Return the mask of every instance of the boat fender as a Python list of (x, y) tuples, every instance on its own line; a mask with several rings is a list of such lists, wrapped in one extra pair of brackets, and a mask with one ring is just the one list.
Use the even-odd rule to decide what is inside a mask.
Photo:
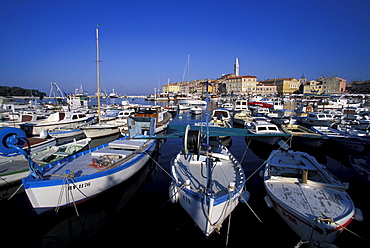
[(261, 170), (260, 169), (259, 176), (263, 178), (264, 174), (264, 172), (265, 171)]
[(171, 184), (169, 188), (169, 194), (170, 200), (172, 203), (176, 203), (178, 202), (179, 194), (179, 189), (176, 185), (172, 184)]
[(357, 208), (355, 208), (355, 212), (353, 218), (358, 221), (363, 221), (364, 219), (363, 215), (361, 210)]
[(266, 203), (266, 204), (269, 208), (273, 208), (274, 205), (269, 196), (265, 196), (264, 199)]
[(240, 202), (245, 203), (247, 203), (248, 199), (249, 201), (250, 193), (247, 191), (243, 191), (240, 196)]

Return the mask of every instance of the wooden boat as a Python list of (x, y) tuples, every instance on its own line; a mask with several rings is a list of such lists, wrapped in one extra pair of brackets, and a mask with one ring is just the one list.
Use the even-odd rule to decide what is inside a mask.
[[(67, 143), (62, 145), (56, 146), (55, 143), (51, 146), (47, 146), (43, 149), (31, 150), (31, 159), (35, 162), (41, 167), (76, 153), (87, 147), (91, 139), (82, 139), (84, 140), (75, 141)], [(30, 174), (29, 168), (29, 162), (25, 159), (23, 155), (20, 155), (9, 158), (5, 157), (0, 157), (0, 166), (1, 170), (0, 177), (0, 187), (9, 186), (15, 184), (19, 184), (22, 179)]]
[(37, 213), (40, 213), (53, 208), (57, 209), (63, 206), (68, 206), (88, 199), (128, 179), (144, 166), (155, 149), (156, 145), (156, 139), (146, 139), (147, 135), (143, 135), (144, 129), (149, 129), (149, 135), (154, 135), (154, 118), (132, 118), (128, 119), (130, 128), (128, 136), (77, 154), (67, 159), (63, 159), (48, 165), (42, 168), (32, 168), (34, 173), (22, 180), (25, 191), (33, 207)]
[(212, 146), (206, 145), (200, 141), (200, 130), (190, 130), (189, 125), (185, 131), (184, 148), (171, 162), (171, 169), (172, 180), (169, 192), (170, 198), (173, 203), (178, 202), (192, 218), (197, 225), (207, 237), (214, 232), (219, 230), (223, 222), (231, 213), (237, 205), (242, 194), (246, 178), (242, 167), (235, 157), (230, 153), (226, 147), (218, 143), (217, 146)]
[(353, 219), (362, 220), (362, 215), (360, 210), (356, 210), (350, 197), (346, 192), (348, 184), (343, 183), (338, 180), (311, 156), (306, 153), (300, 152), (276, 150), (271, 153), (267, 161), (263, 173), (264, 184), (267, 195), (265, 199), (268, 206), (275, 209), (280, 216), (301, 238), (300, 244), (309, 242), (311, 247), (329, 247), (324, 245), (331, 244), (344, 229)]
[(300, 125), (290, 124), (288, 125), (282, 125), (281, 128), (282, 131), (287, 134), (291, 134), (293, 137), (292, 141), (294, 142), (296, 141), (301, 144), (312, 147), (318, 147), (325, 143), (329, 138), (318, 133), (317, 133), (310, 129)]
[[(279, 129), (275, 124), (269, 122), (263, 121), (254, 121), (250, 123), (247, 123), (246, 127), (249, 133), (251, 134), (255, 134), (257, 136), (248, 136), (248, 139), (261, 141), (269, 145), (273, 145), (277, 143), (282, 137), (283, 136), (285, 136), (284, 132)], [(260, 136), (260, 134), (264, 134), (264, 136)]]
[(369, 148), (369, 142), (362, 138), (356, 135), (350, 134), (352, 133), (342, 131), (334, 128), (321, 126), (311, 126), (312, 130), (327, 137), (331, 140), (335, 142), (337, 144), (351, 151), (361, 153), (367, 151)]
[(155, 129), (155, 133), (158, 133), (165, 130), (172, 119), (172, 115), (166, 110), (162, 108), (159, 106), (141, 106), (136, 108), (135, 113), (132, 114), (132, 116), (137, 117), (151, 117), (155, 118), (156, 122)]

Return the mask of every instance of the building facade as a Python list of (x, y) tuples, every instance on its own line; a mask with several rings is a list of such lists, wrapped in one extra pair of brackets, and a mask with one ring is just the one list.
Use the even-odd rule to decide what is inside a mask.
[(293, 78), (276, 78), (274, 79), (269, 79), (261, 82), (262, 84), (266, 84), (275, 85), (276, 87), (277, 94), (282, 96), (283, 95), (287, 95), (292, 94), (298, 91), (300, 86), (300, 82), (297, 79)]
[(258, 82), (256, 76), (247, 75), (247, 76), (230, 77), (225, 79), (226, 89), (228, 94), (252, 94), (256, 91)]
[(165, 93), (176, 93), (180, 92), (180, 88), (178, 84), (174, 83), (168, 83), (170, 84), (163, 85), (162, 88), (162, 92)]
[(334, 76), (328, 78), (326, 77), (322, 77), (316, 80), (320, 83), (322, 83), (323, 87), (323, 94), (334, 94), (345, 93), (346, 91), (346, 84), (347, 80)]

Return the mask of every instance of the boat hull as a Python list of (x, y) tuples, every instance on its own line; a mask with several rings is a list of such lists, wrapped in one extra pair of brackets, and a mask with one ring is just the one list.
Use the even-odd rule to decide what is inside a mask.
[[(23, 179), (23, 184), (27, 195), (33, 207), (37, 213), (41, 213), (51, 209), (66, 206), (86, 200), (98, 194), (102, 193), (106, 190), (127, 180), (143, 167), (149, 159), (155, 148), (156, 140), (151, 140), (149, 145), (145, 148), (145, 152), (135, 153), (128, 159), (123, 161), (122, 164), (111, 169), (101, 171), (88, 175), (71, 177), (65, 174), (63, 175), (59, 175), (61, 179), (53, 180), (37, 180), (30, 177)], [(74, 175), (78, 175), (78, 171), (76, 171)]]
[(207, 236), (211, 235), (214, 232), (219, 230), (224, 219), (225, 218), (230, 215), (239, 202), (239, 198), (242, 192), (242, 189), (233, 193), (229, 195), (225, 195), (216, 198), (212, 197), (206, 197), (205, 195), (197, 193), (185, 188), (185, 189), (179, 191), (179, 203), (184, 209), (191, 217), (197, 225), (203, 232)]
[(334, 242), (334, 241), (347, 225), (351, 223), (354, 211), (345, 218), (336, 221), (337, 224), (334, 224), (330, 226), (326, 225), (322, 225), (318, 222), (314, 221), (313, 219), (305, 218), (288, 207), (278, 203), (280, 199), (276, 199), (272, 194), (267, 193), (267, 196), (271, 199), (273, 203), (273, 207), (278, 214), (298, 236), (301, 237), (301, 241), (310, 243), (310, 247), (320, 247), (319, 244), (330, 244)]
[(112, 135), (120, 133), (120, 131), (119, 126), (110, 125), (106, 125), (102, 124), (104, 125), (89, 126), (83, 127), (81, 128), (83, 132), (87, 138), (97, 138)]

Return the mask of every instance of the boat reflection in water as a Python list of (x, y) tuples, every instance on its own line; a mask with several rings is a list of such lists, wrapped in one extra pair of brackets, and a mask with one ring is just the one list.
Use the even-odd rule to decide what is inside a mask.
[[(65, 216), (57, 224), (47, 231), (47, 233), (42, 237), (41, 246), (44, 247), (64, 247), (68, 246), (82, 245), (92, 241), (94, 236), (106, 229), (109, 229), (113, 227), (108, 224), (116, 219), (130, 202), (131, 198), (145, 185), (145, 183), (153, 179), (155, 175), (155, 164), (154, 160), (157, 160), (159, 151), (152, 154), (152, 159), (149, 160), (144, 167), (128, 180), (108, 190), (102, 194), (84, 203), (77, 205), (79, 216), (71, 208), (63, 213), (58, 214), (58, 216)], [(122, 223), (125, 225), (128, 223)]]

